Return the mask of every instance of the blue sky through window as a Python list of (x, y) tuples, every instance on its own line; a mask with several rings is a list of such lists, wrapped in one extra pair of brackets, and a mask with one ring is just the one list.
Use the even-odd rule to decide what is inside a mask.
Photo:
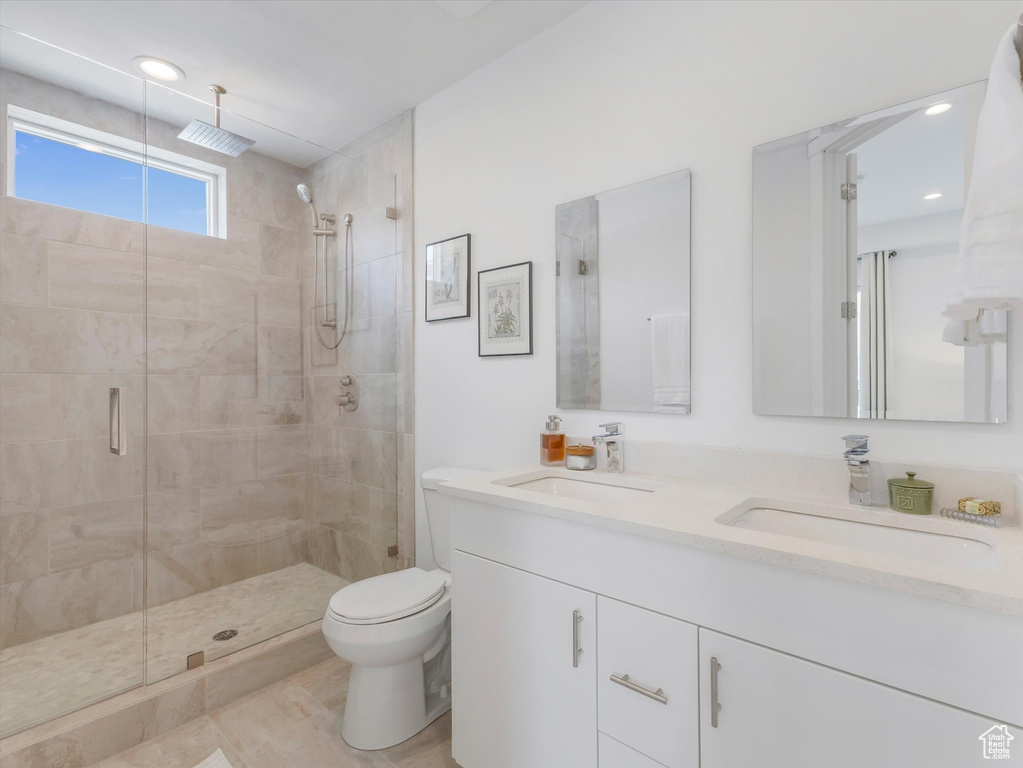
[[(19, 131), (16, 135), (15, 195), (20, 198), (136, 221), (143, 221), (143, 168), (139, 163)], [(160, 169), (150, 167), (148, 171), (149, 223), (160, 226), (207, 235), (206, 182)]]

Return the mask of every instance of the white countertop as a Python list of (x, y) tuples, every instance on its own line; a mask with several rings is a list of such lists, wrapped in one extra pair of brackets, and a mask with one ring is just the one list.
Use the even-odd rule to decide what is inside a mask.
[[(802, 495), (747, 486), (714, 484), (685, 479), (629, 473), (576, 472), (554, 467), (532, 467), (488, 473), (443, 484), (438, 489), (444, 494), (557, 519), (813, 573), (1016, 617), (1023, 617), (1023, 530), (1018, 526), (991, 528), (941, 517), (936, 510), (931, 516), (906, 515), (881, 506), (866, 508), (848, 504), (845, 498)], [(722, 524), (716, 520), (727, 513), (752, 506), (786, 507), (799, 511), (894, 527), (957, 536), (988, 544), (995, 549), (999, 561), (994, 569), (955, 567), (896, 556), (883, 556), (837, 544), (825, 543)], [(507, 486), (509, 479), (519, 483), (546, 477), (559, 477), (575, 480), (598, 480), (604, 484), (644, 487), (652, 491), (628, 502), (586, 501)]]

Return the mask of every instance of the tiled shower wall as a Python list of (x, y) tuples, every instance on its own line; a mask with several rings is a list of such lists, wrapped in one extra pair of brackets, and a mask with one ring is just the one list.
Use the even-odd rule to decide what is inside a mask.
[[(336, 214), (338, 235), (330, 245), (328, 268), (331, 287), (344, 285), (344, 214), (352, 214), (353, 312), (347, 335), (336, 350), (325, 349), (316, 338), (314, 324), (323, 300), (314, 288), (311, 252), (304, 289), (306, 399), (311, 458), (310, 501), (315, 528), (310, 538), (310, 562), (353, 581), (411, 564), (414, 560), (412, 449), (411, 239), (412, 183), (411, 177), (412, 113), (407, 111), (340, 151), (347, 158), (331, 157), (308, 170), (320, 211)], [(335, 404), (340, 376), (354, 373), (360, 380), (361, 402), (357, 411), (344, 411)], [(325, 341), (337, 339), (332, 329), (320, 329)], [(388, 556), (388, 546), (398, 543), (399, 557)], [(392, 207), (395, 218), (388, 218), (386, 208)]]
[(557, 286), (558, 305), (557, 322), (557, 380), (558, 406), (564, 408), (599, 408), (601, 400), (599, 344), (599, 292), (598, 201), (592, 196), (556, 206)]
[[(139, 114), (6, 70), (1, 81), (6, 101), (140, 141), (147, 127), (149, 142), (228, 167), (227, 239), (148, 227), (148, 328), (144, 318), (143, 226), (137, 223), (6, 197), (2, 206), (2, 269), (0, 273), (0, 471), (4, 480), (0, 493), (0, 646), (11, 646), (142, 608), (142, 404), (147, 340), (149, 376), (149, 595), (150, 606), (302, 561), (305, 556), (307, 446), (302, 381), (301, 297), (302, 258), (311, 246), (306, 211), (293, 191), (302, 171), (252, 151), (234, 160), (173, 140), (178, 129), (151, 120), (145, 127)], [(127, 387), (130, 455), (118, 458), (108, 452), (107, 401), (109, 386)]]

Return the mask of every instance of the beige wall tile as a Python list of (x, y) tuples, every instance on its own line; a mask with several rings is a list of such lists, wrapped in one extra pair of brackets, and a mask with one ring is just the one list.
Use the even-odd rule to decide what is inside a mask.
[(256, 528), (286, 519), (299, 519), (303, 517), (306, 503), (306, 484), (304, 475), (292, 475), (201, 489), (200, 499), (203, 538), (213, 538), (234, 531)]
[(313, 475), (313, 508), (314, 520), (344, 533), (376, 544), (385, 548), (396, 542), (397, 500), (395, 492), (365, 486), (331, 477)]
[(5, 234), (0, 235), (0, 302), (46, 306), (48, 302), (48, 275), (47, 241), (34, 238)]
[(257, 544), (257, 531), (234, 533), (215, 539), (168, 549), (152, 550), (149, 554), (147, 591), (150, 608), (197, 593), (202, 592), (258, 575)]
[(2, 374), (0, 378), (0, 442), (7, 442), (50, 439), (52, 416), (50, 409), (50, 377), (45, 374)]
[(341, 439), (340, 430), (335, 428), (313, 425), (308, 425), (310, 472), (326, 475), (341, 475), (343, 468), (343, 459), (341, 451)]
[(305, 472), (309, 469), (309, 449), (306, 425), (291, 425), (259, 428), (259, 475), (263, 478)]
[(212, 237), (152, 226), (147, 229), (147, 256), (253, 272), (257, 271), (259, 262), (259, 224), (244, 217), (228, 216), (226, 238)]
[(25, 581), (0, 585), (0, 647), (8, 647), (125, 614), (132, 610), (132, 585), (133, 569), (139, 565), (135, 560), (103, 561), (80, 569), (63, 571)]
[(147, 311), (150, 317), (169, 317), (189, 319), (200, 318), (200, 266), (185, 262), (159, 258), (149, 255), (147, 259)]
[(193, 375), (150, 375), (147, 380), (148, 426), (149, 434), (174, 433), (200, 430), (200, 377)]
[(260, 573), (267, 573), (305, 562), (306, 536), (311, 524), (303, 520), (289, 520), (260, 528), (258, 534), (258, 569)]
[(96, 373), (106, 372), (143, 373), (143, 325), (141, 316), (56, 308), (3, 305), (0, 309), (0, 371), (11, 372)]
[(324, 526), (315, 526), (310, 532), (307, 541), (307, 561), (315, 566), (353, 582), (395, 570), (397, 566), (397, 559), (388, 557), (386, 548), (343, 533), (335, 529)]
[(298, 329), (268, 327), (260, 326), (258, 330), (259, 341), (258, 362), (260, 375), (302, 375), (303, 368), (302, 339), (302, 332)]
[(48, 532), (48, 514), (44, 511), (0, 516), (0, 583), (7, 583), (39, 577), (49, 572)]
[(257, 277), (254, 273), (203, 266), (201, 270), (201, 317), (206, 320), (237, 323), (255, 323), (257, 315)]
[(233, 216), (245, 217), (268, 224), (298, 230), (308, 227), (311, 219), (308, 205), (300, 200), (295, 191), (296, 185), (305, 179), (305, 172), (284, 162), (253, 152), (244, 163), (236, 163), (231, 167), (227, 192), (228, 213)]
[(101, 248), (138, 253), (143, 253), (143, 225), (136, 222), (5, 196), (0, 212), (0, 228), (3, 232)]
[(258, 288), (256, 307), (256, 315), (258, 324), (291, 328), (301, 328), (301, 281), (293, 279), (281, 278), (261, 274), (257, 280)]
[(0, 446), (0, 468), (4, 481), (0, 488), (0, 511), (7, 513), (78, 504), (130, 496), (133, 490), (132, 462), (130, 456), (117, 456), (110, 453), (108, 439), (29, 443), (13, 443)]
[(135, 314), (142, 314), (144, 303), (142, 255), (57, 242), (50, 242), (48, 248), (49, 305), (53, 306)]
[(203, 429), (215, 429), (249, 427), (259, 426), (260, 396), (259, 377), (252, 375), (242, 376), (201, 376), (201, 421)]
[(356, 483), (392, 491), (396, 490), (397, 456), (397, 441), (395, 433), (341, 429), (341, 476)]
[(149, 488), (151, 492), (240, 482), (257, 478), (257, 430), (223, 430), (150, 436), (148, 443)]
[(396, 320), (394, 316), (357, 320), (350, 323), (348, 334), (339, 348), (341, 369), (359, 374), (386, 373), (396, 373)]
[(148, 332), (148, 364), (150, 373), (185, 374), (251, 374), (256, 372), (256, 330), (252, 325), (244, 324), (157, 318), (150, 318)]
[(148, 494), (146, 501), (146, 511), (147, 521), (146, 542), (149, 549), (167, 549), (188, 544), (198, 543), (200, 539), (200, 488), (190, 488), (182, 490)]
[(300, 279), (312, 274), (311, 269), (314, 240), (310, 230), (290, 230), (264, 224), (260, 229), (260, 249), (259, 270), (262, 274), (295, 279)]
[(142, 553), (143, 529), (143, 497), (137, 496), (49, 510), (50, 567), (52, 571), (70, 570), (103, 561), (129, 558)]
[(395, 272), (396, 256), (387, 256), (366, 263), (357, 265), (354, 270), (352, 316), (357, 319), (362, 319), (381, 316), (392, 316), (395, 311), (396, 291)]

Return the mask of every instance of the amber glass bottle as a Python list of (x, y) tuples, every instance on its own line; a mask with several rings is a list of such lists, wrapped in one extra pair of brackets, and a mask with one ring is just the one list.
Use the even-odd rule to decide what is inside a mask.
[(550, 415), (546, 423), (545, 430), (541, 435), (541, 464), (548, 466), (563, 465), (565, 461), (566, 436), (560, 425), (561, 419), (555, 415)]

